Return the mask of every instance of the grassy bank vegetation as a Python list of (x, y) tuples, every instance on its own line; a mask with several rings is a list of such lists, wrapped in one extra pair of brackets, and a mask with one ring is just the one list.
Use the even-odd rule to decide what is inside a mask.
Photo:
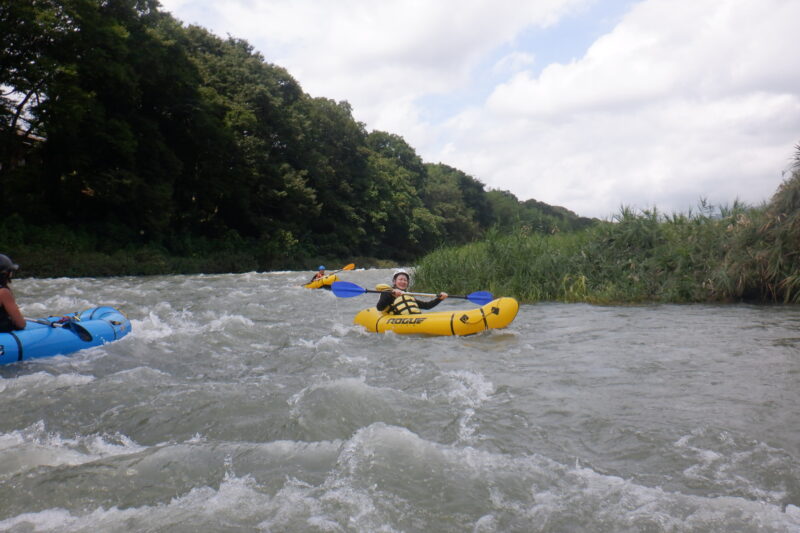
[(641, 211), (624, 208), (612, 219), (579, 232), (545, 235), (530, 233), (523, 228), (510, 235), (492, 233), (484, 240), (456, 248), (441, 248), (420, 261), (416, 276), (416, 289), (437, 290), (444, 288), (455, 294), (487, 289), (498, 295), (512, 296), (524, 302), (551, 301), (603, 303), (670, 302), (730, 302), (735, 301), (800, 303), (800, 150), (799, 146), (793, 173), (781, 186), (768, 204), (754, 207), (738, 204), (716, 208), (703, 201), (696, 212), (666, 215), (654, 209)]

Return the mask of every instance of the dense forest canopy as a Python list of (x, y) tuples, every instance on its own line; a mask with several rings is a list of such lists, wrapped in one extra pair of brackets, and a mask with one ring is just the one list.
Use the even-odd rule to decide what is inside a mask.
[(471, 242), (493, 227), (548, 233), (579, 228), (593, 223), (568, 211), (531, 200), (523, 202), (507, 191), (487, 191), (480, 181), (448, 165), (425, 163), (402, 137), (388, 132), (371, 131), (354, 119), (348, 103), (308, 95), (285, 69), (269, 63), (244, 40), (219, 38), (203, 28), (185, 25), (160, 9), (157, 0), (0, 0), (0, 210), (4, 213), (2, 246), (24, 245), (38, 234), (20, 228), (52, 228), (94, 251), (109, 253), (122, 249), (154, 245), (174, 255), (192, 254), (199, 249), (249, 249), (259, 268), (300, 265), (305, 258), (361, 256), (410, 261), (442, 244)]

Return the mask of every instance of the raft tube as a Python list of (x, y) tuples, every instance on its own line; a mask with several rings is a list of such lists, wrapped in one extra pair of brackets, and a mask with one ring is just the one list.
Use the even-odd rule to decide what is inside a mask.
[(517, 315), (519, 304), (515, 299), (508, 297), (503, 297), (494, 300), (481, 307), (469, 310), (424, 313), (411, 315), (397, 315), (385, 314), (374, 308), (365, 309), (356, 314), (354, 323), (362, 326), (372, 332), (382, 333), (388, 331), (393, 331), (399, 334), (416, 334), (446, 336), (459, 335), (471, 335), (488, 329), (502, 329), (509, 325)]
[[(69, 354), (87, 348), (97, 346), (120, 339), (131, 331), (130, 321), (123, 313), (112, 307), (105, 306), (88, 309), (84, 311), (65, 315), (53, 316), (35, 321), (28, 320), (26, 328), (8, 333), (0, 333), (0, 364), (4, 364), (44, 357)], [(59, 323), (65, 316), (69, 320)]]
[(334, 274), (330, 274), (318, 279), (304, 285), (305, 288), (314, 289), (324, 288), (330, 290), (331, 286), (334, 282), (339, 281), (338, 276)]

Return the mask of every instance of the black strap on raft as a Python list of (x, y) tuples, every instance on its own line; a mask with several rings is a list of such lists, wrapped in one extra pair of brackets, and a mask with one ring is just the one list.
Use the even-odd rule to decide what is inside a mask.
[(22, 361), (23, 359), (23, 346), (20, 340), (15, 333), (11, 332), (9, 332), (10, 334), (15, 340), (17, 344), (18, 348), (18, 361)]
[(61, 326), (70, 330), (78, 336), (81, 340), (85, 342), (89, 342), (93, 339), (92, 335), (86, 328), (76, 322), (69, 320)]

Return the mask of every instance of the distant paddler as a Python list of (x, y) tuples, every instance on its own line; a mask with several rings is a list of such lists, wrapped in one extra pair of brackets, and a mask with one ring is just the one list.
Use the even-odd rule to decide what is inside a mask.
[(323, 278), (326, 276), (326, 268), (324, 265), (320, 265), (317, 270), (317, 271), (314, 275), (309, 282), (310, 283)]
[(339, 272), (352, 270), (355, 268), (355, 264), (351, 263), (351, 264), (346, 265), (340, 269), (330, 273), (326, 273), (326, 268), (323, 264), (318, 267), (317, 271), (308, 283), (304, 284), (303, 287), (311, 289), (316, 289), (323, 288), (321, 289), (331, 290), (331, 285), (340, 279), (335, 275)]

